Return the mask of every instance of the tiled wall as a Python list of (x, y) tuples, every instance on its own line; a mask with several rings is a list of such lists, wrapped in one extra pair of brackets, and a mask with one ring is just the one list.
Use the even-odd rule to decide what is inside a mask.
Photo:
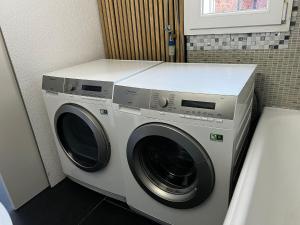
[[(272, 106), (295, 109), (300, 109), (300, 13), (296, 14), (294, 13), (294, 20), (292, 28), (289, 34), (279, 34), (279, 37), (284, 39), (283, 44), (286, 47), (274, 47), (274, 44), (266, 44), (268, 45), (273, 45), (268, 47), (254, 49), (248, 48), (224, 49), (216, 50), (215, 48), (206, 50), (202, 48), (195, 47), (191, 48), (188, 40), (187, 47), (187, 54), (188, 62), (199, 62), (222, 63), (253, 63), (258, 65), (257, 71), (256, 88), (258, 94), (262, 105), (267, 106)], [(300, 1), (296, 0), (294, 2), (294, 11), (297, 10)], [(195, 36), (191, 38), (198, 38), (202, 36)], [(275, 35), (273, 32), (268, 35)], [(256, 42), (251, 44), (255, 46)], [(261, 34), (253, 34), (256, 35), (263, 35)], [(187, 38), (190, 40), (191, 36)]]
[(194, 50), (232, 50), (236, 49), (243, 50), (271, 49), (284, 49), (288, 48), (289, 39), (290, 39), (291, 32), (295, 29), (298, 11), (298, 0), (295, 0), (293, 9), (292, 13), (290, 31), (286, 32), (277, 32), (269, 33), (271, 32), (257, 33), (235, 34), (208, 35), (190, 36), (187, 37), (187, 51)]

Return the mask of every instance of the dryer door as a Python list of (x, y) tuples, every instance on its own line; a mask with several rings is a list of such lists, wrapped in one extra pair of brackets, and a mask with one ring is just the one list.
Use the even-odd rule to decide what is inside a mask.
[(79, 105), (71, 104), (65, 104), (59, 108), (55, 115), (55, 122), (56, 134), (63, 150), (69, 158), (75, 165), (83, 170), (92, 172), (93, 171), (97, 171), (106, 166), (110, 157), (110, 146), (107, 135), (98, 120), (88, 111)]
[(214, 171), (212, 163), (208, 155), (202, 146), (192, 137), (183, 131), (175, 127), (166, 124), (158, 123), (150, 123), (139, 127), (131, 134), (127, 147), (127, 158), (132, 173), (139, 184), (148, 194), (158, 201), (170, 207), (183, 209), (198, 206), (208, 198), (213, 190), (215, 179)]

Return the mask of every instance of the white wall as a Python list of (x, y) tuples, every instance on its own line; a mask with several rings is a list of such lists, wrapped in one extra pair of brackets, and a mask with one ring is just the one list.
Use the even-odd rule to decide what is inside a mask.
[(52, 186), (61, 180), (64, 176), (62, 172), (48, 120), (41, 93), (41, 77), (42, 73), (77, 64), (83, 62), (104, 57), (104, 52), (99, 20), (97, 4), (97, 0), (28, 0), (24, 1), (16, 0), (0, 0), (0, 22), (10, 55), (32, 125), (45, 167), (46, 168), (49, 180)]
[[(13, 208), (18, 208), (43, 190), (49, 185), (40, 155), (37, 147), (35, 141), (21, 96), (13, 73), (1, 34), (0, 35), (0, 107), (0, 184), (1, 188), (0, 194), (3, 195), (7, 191)], [(0, 196), (1, 200), (6, 196)]]

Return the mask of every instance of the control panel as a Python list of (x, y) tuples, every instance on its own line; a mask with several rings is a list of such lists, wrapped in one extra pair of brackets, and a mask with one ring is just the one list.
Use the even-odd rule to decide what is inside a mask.
[(76, 79), (72, 79), (66, 78), (65, 81), (64, 89), (64, 93), (83, 96), (97, 97), (102, 98), (108, 99), (112, 99), (113, 87), (113, 83), (111, 82), (97, 81), (93, 81)]
[(150, 103), (150, 109), (162, 111), (167, 112), (189, 115), (197, 117), (213, 118), (228, 119), (233, 120), (236, 101), (236, 97), (232, 96), (210, 95), (203, 94), (185, 93), (178, 92), (160, 91), (152, 90), (151, 98)]
[(43, 76), (43, 82), (42, 86), (43, 90), (49, 91), (52, 92), (65, 93), (75, 95), (94, 97), (109, 99), (112, 99), (113, 89), (113, 82), (97, 81), (85, 80), (65, 78), (47, 76)]
[(237, 96), (232, 96), (212, 95), (165, 91), (143, 89), (120, 86), (116, 85), (115, 87), (113, 103), (125, 106), (136, 108), (150, 109), (160, 111), (180, 114), (189, 118), (196, 118), (194, 119), (202, 118), (208, 120), (211, 118), (220, 119), (220, 120), (225, 119), (233, 120), (237, 100)]
[(56, 77), (47, 76), (43, 76), (42, 87), (42, 89), (47, 91), (54, 92), (59, 92), (63, 93), (64, 87), (64, 78)]
[(145, 89), (135, 88), (120, 86), (115, 86), (114, 91), (114, 93), (113, 102), (121, 105), (126, 106), (133, 108), (141, 108), (148, 109), (149, 107), (149, 103), (151, 94), (151, 90)]

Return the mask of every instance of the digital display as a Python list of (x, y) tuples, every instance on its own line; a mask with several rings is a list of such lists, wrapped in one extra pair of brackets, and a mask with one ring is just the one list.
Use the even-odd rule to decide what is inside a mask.
[(187, 100), (182, 100), (182, 104), (181, 105), (185, 107), (195, 108), (210, 109), (214, 110), (216, 105), (216, 103), (210, 102), (195, 101)]
[(100, 86), (86, 85), (82, 85), (82, 90), (87, 91), (97, 92), (101, 92), (102, 91), (102, 87)]

